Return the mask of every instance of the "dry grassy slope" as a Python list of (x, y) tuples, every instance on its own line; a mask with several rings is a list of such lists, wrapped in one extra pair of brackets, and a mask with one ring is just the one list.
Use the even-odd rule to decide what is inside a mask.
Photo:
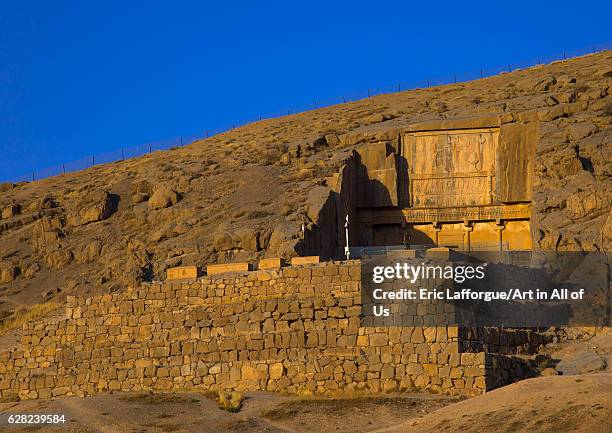
[(374, 430), (370, 433), (424, 433), (437, 432), (460, 433), (508, 433), (519, 432), (542, 433), (563, 432), (602, 433), (612, 431), (612, 395), (610, 391), (612, 384), (612, 375), (604, 373), (590, 375), (572, 376), (555, 376), (530, 379), (500, 388), (484, 395), (451, 405), (419, 418), (407, 421), (395, 427)]
[[(143, 279), (161, 278), (167, 266), (254, 258), (264, 254), (266, 249), (278, 250), (301, 222), (307, 221), (305, 199), (310, 189), (341, 168), (342, 161), (357, 142), (332, 138), (355, 131), (404, 125), (420, 120), (486, 113), (514, 113), (519, 116), (540, 116), (542, 139), (536, 166), (536, 204), (539, 220), (541, 246), (587, 247), (601, 237), (609, 210), (610, 186), (610, 154), (609, 129), (612, 106), (609, 90), (612, 79), (612, 55), (610, 51), (471, 82), (385, 95), (293, 115), (257, 122), (180, 148), (31, 183), (0, 186), (0, 209), (5, 209), (0, 224), (0, 312), (53, 297), (60, 299), (67, 293), (87, 294), (117, 289)], [(293, 229), (273, 230), (280, 225), (293, 224)], [(576, 228), (593, 232), (581, 238)]]

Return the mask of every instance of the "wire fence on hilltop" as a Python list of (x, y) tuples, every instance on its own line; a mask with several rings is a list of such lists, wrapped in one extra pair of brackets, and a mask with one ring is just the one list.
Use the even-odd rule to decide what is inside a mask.
[(371, 88), (364, 91), (347, 93), (337, 97), (311, 101), (312, 103), (278, 112), (252, 118), (213, 129), (206, 130), (201, 133), (153, 142), (135, 146), (125, 147), (112, 151), (93, 155), (77, 160), (37, 170), (6, 180), (13, 183), (33, 181), (86, 169), (101, 164), (110, 163), (141, 156), (153, 152), (187, 145), (192, 143), (245, 125), (249, 123), (335, 105), (363, 99), (378, 95), (469, 81), (544, 64), (612, 49), (612, 41), (572, 51), (567, 51), (488, 69), (482, 68), (476, 71), (438, 78), (432, 77), (408, 83), (402, 82), (390, 85)]

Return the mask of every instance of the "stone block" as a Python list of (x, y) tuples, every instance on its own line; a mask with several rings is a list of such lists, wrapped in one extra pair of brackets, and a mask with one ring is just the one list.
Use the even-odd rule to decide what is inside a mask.
[(414, 383), (416, 387), (423, 388), (427, 386), (430, 382), (430, 380), (429, 376), (423, 375), (418, 375)]
[(284, 368), (282, 363), (276, 363), (269, 366), (269, 373), (270, 379), (280, 379), (283, 375)]
[(485, 377), (481, 376), (475, 378), (474, 383), (475, 387), (479, 388), (480, 389), (486, 389), (486, 382)]
[(357, 346), (364, 347), (369, 345), (369, 339), (368, 335), (359, 335), (357, 338)]
[(390, 379), (395, 377), (395, 368), (389, 364), (384, 364), (381, 369), (381, 373), (380, 378), (383, 379)]
[(250, 269), (250, 264), (245, 262), (235, 263), (219, 264), (207, 265), (207, 275), (214, 275), (233, 272), (248, 272)]
[(387, 252), (387, 258), (393, 260), (405, 260), (417, 258), (417, 250), (409, 249), (403, 249), (401, 250), (392, 250)]
[(167, 280), (188, 279), (196, 279), (199, 275), (197, 266), (182, 266), (180, 267), (176, 267), (167, 269)]
[(304, 256), (302, 257), (295, 257), (291, 258), (291, 265), (294, 266), (298, 266), (312, 264), (316, 264), (320, 262), (320, 257), (318, 256)]
[(282, 265), (282, 261), (281, 258), (266, 258), (268, 259), (263, 259), (259, 261), (258, 265), (258, 269), (280, 269)]
[(430, 248), (426, 250), (426, 258), (432, 259), (435, 260), (449, 260), (450, 258), (450, 249), (446, 247), (436, 247), (434, 248)]
[(402, 330), (402, 342), (422, 343), (425, 342), (424, 332), (422, 327), (418, 327), (416, 328), (406, 328)]
[(435, 364), (425, 364), (424, 363), (423, 368), (427, 375), (431, 377), (436, 376), (438, 376), (438, 366)]
[(470, 377), (472, 378), (482, 376), (484, 375), (484, 368), (474, 367), (471, 366), (464, 368), (464, 376), (466, 377)]
[(425, 339), (426, 342), (429, 343), (436, 341), (436, 328), (431, 327), (423, 328), (423, 332)]
[(388, 335), (384, 333), (377, 333), (375, 334), (371, 334), (370, 337), (370, 345), (373, 346), (384, 346), (388, 344)]
[(250, 365), (243, 365), (241, 371), (243, 380), (255, 380), (259, 379), (259, 375), (257, 374), (257, 370)]

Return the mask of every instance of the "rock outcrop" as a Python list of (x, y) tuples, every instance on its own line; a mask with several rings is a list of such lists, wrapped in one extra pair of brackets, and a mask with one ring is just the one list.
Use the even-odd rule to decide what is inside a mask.
[(77, 195), (75, 200), (76, 204), (70, 211), (67, 216), (67, 222), (68, 226), (76, 227), (103, 220), (109, 217), (115, 210), (115, 205), (110, 194), (106, 191), (99, 189), (87, 190)]
[(178, 194), (168, 185), (161, 185), (154, 189), (153, 193), (148, 200), (149, 207), (152, 209), (161, 209), (166, 208), (172, 206), (178, 202), (179, 198)]
[[(561, 250), (609, 250), (612, 238), (610, 210), (611, 172), (610, 117), (612, 113), (610, 51), (600, 53), (475, 81), (372, 97), (364, 100), (254, 123), (179, 148), (30, 183), (0, 184), (0, 261), (20, 269), (10, 282), (0, 283), (5, 301), (0, 310), (39, 299), (52, 285), (63, 288), (59, 298), (73, 290), (83, 295), (93, 295), (119, 289), (136, 281), (161, 279), (167, 267), (177, 263), (201, 264), (314, 253), (329, 257), (341, 257), (344, 240), (344, 220), (349, 214), (350, 230), (360, 230), (353, 210), (355, 203), (374, 208), (404, 207), (409, 179), (393, 178), (392, 172), (409, 172), (398, 148), (401, 131), (413, 124), (475, 117), (498, 116), (503, 124), (537, 125), (537, 142), (531, 167), (527, 161), (512, 161), (513, 178), (497, 178), (501, 199), (512, 203), (518, 192), (531, 194), (532, 209), (531, 224), (534, 248)], [(526, 142), (510, 140), (519, 144), (502, 150), (509, 161)], [(511, 137), (516, 131), (508, 125), (499, 134)], [(524, 171), (532, 171), (531, 180), (519, 181)], [(137, 240), (143, 245), (128, 246)]]

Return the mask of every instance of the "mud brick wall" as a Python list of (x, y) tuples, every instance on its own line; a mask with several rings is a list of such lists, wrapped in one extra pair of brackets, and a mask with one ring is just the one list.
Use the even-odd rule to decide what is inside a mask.
[[(0, 353), (0, 394), (2, 398), (45, 398), (74, 395), (82, 396), (107, 391), (205, 389), (268, 390), (272, 391), (326, 393), (343, 390), (392, 391), (415, 387), (453, 394), (475, 395), (490, 389), (496, 381), (487, 372), (487, 356), (484, 352), (462, 353), (461, 329), (454, 327), (422, 327), (360, 328), (360, 266), (358, 261), (345, 261), (202, 278), (198, 280), (146, 284), (131, 290), (85, 299), (69, 298), (64, 319), (30, 323), (24, 326), (19, 349)], [(497, 362), (495, 375), (505, 364)]]

